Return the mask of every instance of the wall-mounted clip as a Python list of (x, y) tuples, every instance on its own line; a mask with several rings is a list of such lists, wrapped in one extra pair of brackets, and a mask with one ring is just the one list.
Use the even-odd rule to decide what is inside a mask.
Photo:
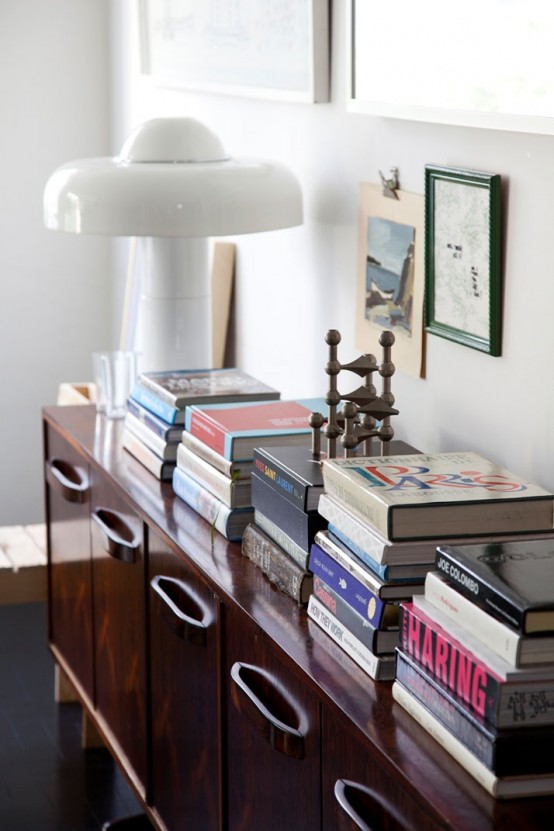
[(390, 177), (386, 178), (380, 170), (379, 173), (383, 187), (383, 196), (390, 198), (397, 199), (399, 198), (396, 192), (399, 188), (399, 167), (392, 167), (390, 170)]

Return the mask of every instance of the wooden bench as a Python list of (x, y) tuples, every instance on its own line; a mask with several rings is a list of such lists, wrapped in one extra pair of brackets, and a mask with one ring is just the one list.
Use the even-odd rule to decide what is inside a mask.
[(0, 604), (26, 603), (46, 600), (46, 530), (44, 524), (9, 526), (0, 527)]

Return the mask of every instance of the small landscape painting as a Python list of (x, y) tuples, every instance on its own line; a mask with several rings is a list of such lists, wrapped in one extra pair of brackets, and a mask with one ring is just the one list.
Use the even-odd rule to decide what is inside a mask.
[(362, 182), (360, 189), (359, 237), (356, 322), (356, 348), (380, 358), (381, 350), (378, 339), (384, 330), (393, 331), (395, 341), (392, 351), (392, 360), (398, 370), (420, 377), (424, 375), (424, 338), (423, 315), (424, 275), (424, 197), (420, 195), (397, 190), (394, 198), (386, 196), (381, 186)]
[(412, 336), (412, 315), (413, 301), (415, 230), (412, 226), (399, 223), (378, 217), (368, 217), (367, 224), (366, 282), (366, 304), (365, 315), (367, 319), (385, 328), (402, 327), (408, 336)]

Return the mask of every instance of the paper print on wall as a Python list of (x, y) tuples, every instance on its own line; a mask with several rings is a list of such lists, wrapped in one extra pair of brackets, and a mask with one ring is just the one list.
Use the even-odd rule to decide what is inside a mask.
[(395, 326), (402, 327), (411, 338), (412, 332), (412, 320), (414, 277), (414, 254), (415, 230), (412, 226), (390, 221), (379, 217), (369, 217), (367, 221), (366, 272), (366, 302), (365, 315), (366, 319), (376, 325), (391, 329)]
[(419, 376), (423, 374), (423, 246), (423, 197), (398, 191), (396, 199), (385, 197), (380, 186), (363, 183), (360, 189), (360, 201), (356, 346), (364, 352), (379, 354), (379, 336), (383, 330), (390, 330), (395, 334), (394, 361), (397, 369)]

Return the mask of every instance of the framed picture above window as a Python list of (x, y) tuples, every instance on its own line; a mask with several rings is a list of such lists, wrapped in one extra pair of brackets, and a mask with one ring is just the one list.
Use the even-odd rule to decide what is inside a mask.
[(427, 331), (494, 356), (499, 356), (501, 351), (501, 180), (500, 175), (428, 165), (425, 171), (425, 210), (426, 232), (425, 263), (425, 323)]
[(313, 102), (329, 101), (329, 0), (280, 0), (276, 3), (265, 0), (234, 0), (230, 2), (201, 2), (195, 0), (140, 0), (143, 65), (151, 74), (155, 84), (164, 87), (292, 101)]

